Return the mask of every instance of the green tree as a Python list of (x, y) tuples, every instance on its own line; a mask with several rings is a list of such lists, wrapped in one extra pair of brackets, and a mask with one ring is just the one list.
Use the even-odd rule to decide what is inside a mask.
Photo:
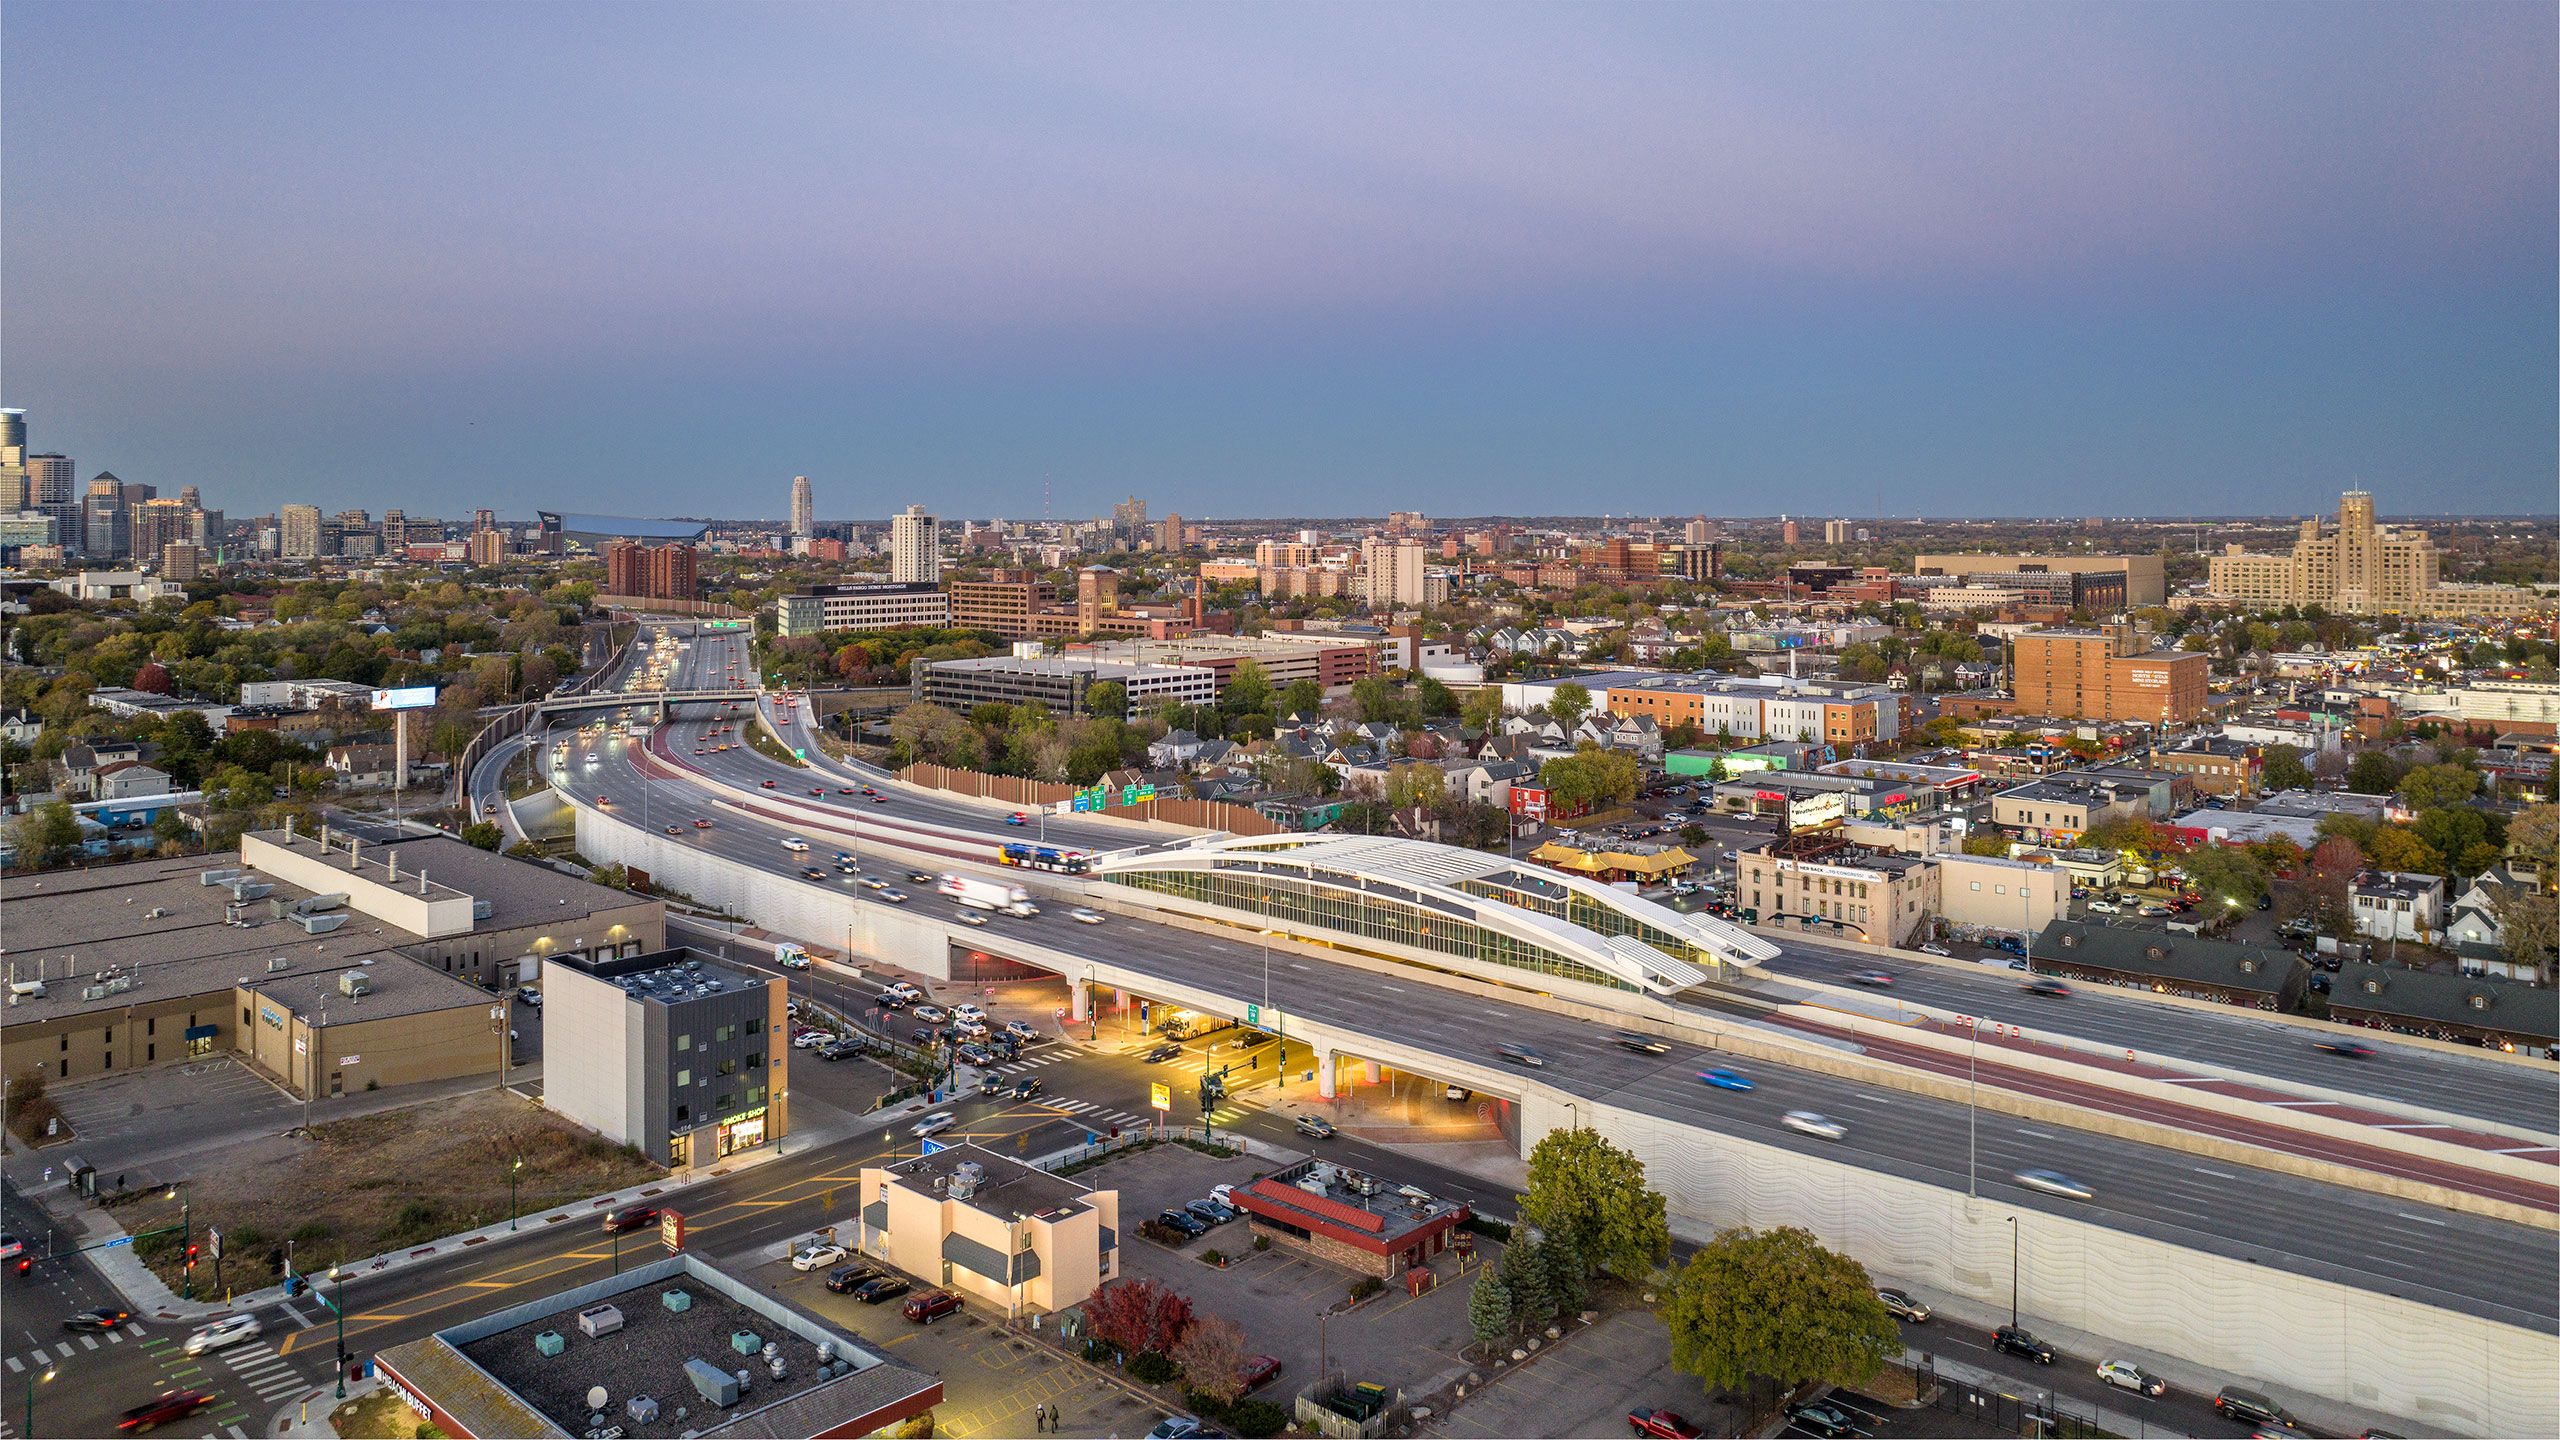
[(1788, 1388), (1812, 1379), (1853, 1386), (1870, 1380), (1903, 1346), (1895, 1321), (1877, 1298), (1868, 1272), (1855, 1260), (1827, 1249), (1807, 1230), (1785, 1226), (1768, 1232), (1728, 1229), (1698, 1251), (1676, 1275), (1660, 1308), (1671, 1339), (1673, 1367), (1697, 1378), (1711, 1395), (1764, 1377)]
[(1353, 686), (1353, 698), (1359, 717), (1364, 722), (1407, 723), (1413, 709), (1411, 697), (1391, 681), (1379, 676), (1369, 676), (1356, 681)]
[(1117, 681), (1102, 681), (1091, 686), (1086, 690), (1084, 700), (1087, 712), (1094, 716), (1115, 720), (1126, 719), (1129, 706), (1129, 694), (1124, 683)]
[(1561, 813), (1569, 815), (1634, 798), (1640, 779), (1640, 770), (1635, 757), (1624, 752), (1605, 750), (1586, 741), (1575, 755), (1548, 760), (1540, 768), (1540, 783), (1550, 791), (1553, 803)]
[(2205, 895), (2209, 903), (2236, 902), (2237, 906), (2250, 907), (2269, 892), (2269, 875), (2258, 858), (2242, 847), (2207, 845), (2187, 855), (2182, 867), (2188, 881)]
[(1468, 1316), (1471, 1329), (1479, 1342), (1489, 1347), (1501, 1346), (1517, 1332), (1513, 1296), (1495, 1266), (1481, 1268), (1469, 1297)]
[(1641, 1279), (1666, 1262), (1671, 1251), (1665, 1197), (1649, 1188), (1642, 1161), (1591, 1129), (1550, 1130), (1535, 1145), (1528, 1166), (1528, 1192), (1520, 1198), (1518, 1217), (1577, 1266), (1582, 1275), (1605, 1274), (1630, 1283)]
[(177, 850), (191, 835), (190, 828), (175, 807), (160, 810), (152, 822), (152, 830), (156, 844), (165, 852)]
[(2420, 766), (2410, 771), (2401, 778), (2396, 788), (2397, 793), (2411, 808), (2419, 810), (2439, 809), (2464, 804), (2479, 790), (2480, 777), (2477, 771), (2459, 764), (2439, 763)]
[(2379, 870), (2435, 874), (2443, 868), (2444, 858), (2409, 828), (2394, 825), (2382, 827), (2364, 848), (2366, 861)]
[(2012, 841), (2006, 835), (1996, 832), (1982, 832), (1968, 835), (1962, 846), (1965, 854), (1998, 858), (2007, 858)]
[(2538, 888), (2521, 885), (2498, 886), (2492, 891), (2491, 910), (2500, 927), (2500, 946), (2504, 956), (2517, 964), (2540, 967), (2547, 982), (2554, 963), (2555, 947), (2560, 947), (2560, 898)]
[(466, 824), (459, 833), (461, 839), (474, 847), (493, 852), (499, 850), (505, 841), (501, 828), (493, 822), (480, 821)]
[(1513, 1240), (1506, 1246), (1498, 1271), (1511, 1300), (1513, 1320), (1518, 1329), (1528, 1330), (1544, 1326), (1562, 1312), (1561, 1301), (1552, 1288), (1553, 1273), (1550, 1258), (1540, 1254), (1541, 1244), (1523, 1227), (1515, 1228)]
[(2346, 789), (2354, 793), (2375, 795), (2390, 794), (2395, 790), (2404, 772), (2404, 767), (2388, 753), (2378, 750), (2367, 750), (2355, 757), (2345, 776)]
[(1470, 692), (1461, 703), (1460, 714), (1462, 724), (1471, 730), (1482, 731), (1489, 729), (1501, 719), (1504, 708), (1501, 687), (1487, 684)]
[(2300, 750), (2294, 746), (2278, 744), (2265, 747), (2261, 753), (2261, 783), (2267, 791), (2308, 790), (2314, 781), (2311, 772), (2302, 760)]
[(1302, 678), (1291, 682), (1280, 691), (1278, 714), (1301, 714), (1312, 715), (1321, 710), (1323, 703), (1323, 689), (1315, 680)]
[(1592, 700), (1589, 690), (1578, 682), (1566, 681), (1556, 686), (1546, 708), (1551, 718), (1570, 733), (1590, 711)]
[(2497, 861), (2499, 848), (2491, 817), (2466, 805), (2422, 810), (2410, 827), (2417, 838), (2425, 843), (2442, 861), (2432, 871), (2453, 878), (2477, 874)]
[(68, 802), (56, 800), (35, 807), (17, 818), (13, 837), (19, 862), (23, 866), (45, 866), (59, 863), (82, 843), (82, 834), (77, 818)]
[(1273, 689), (1267, 671), (1257, 662), (1247, 659), (1238, 662), (1231, 672), (1220, 698), (1220, 705), (1229, 714), (1270, 711), (1273, 701)]

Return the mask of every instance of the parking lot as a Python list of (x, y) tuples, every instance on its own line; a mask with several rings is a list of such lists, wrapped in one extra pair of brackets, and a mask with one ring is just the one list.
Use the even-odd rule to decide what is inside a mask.
[[(1358, 1274), (1277, 1244), (1259, 1253), (1252, 1249), (1249, 1222), (1239, 1218), (1175, 1249), (1135, 1236), (1137, 1220), (1207, 1194), (1216, 1183), (1243, 1184), (1273, 1167), (1250, 1158), (1220, 1160), (1180, 1146), (1161, 1146), (1122, 1157), (1077, 1178), (1118, 1189), (1130, 1237), (1122, 1252), (1123, 1273), (1169, 1286), (1189, 1296), (1197, 1309), (1231, 1320), (1244, 1330), (1249, 1352), (1278, 1358), (1283, 1370), (1260, 1397), (1284, 1404), (1328, 1364), (1352, 1382), (1376, 1382), (1418, 1398), (1453, 1380), (1467, 1369), (1463, 1348), (1471, 1339), (1466, 1310), (1469, 1281), (1477, 1267), (1499, 1258), (1499, 1247), (1484, 1242), (1463, 1277), (1456, 1255), (1438, 1256), (1434, 1269), (1440, 1283), (1417, 1298), (1398, 1285), (1344, 1313), (1328, 1313), (1345, 1300)], [(1213, 1249), (1228, 1259), (1223, 1268), (1202, 1258)]]
[(1696, 1381), (1671, 1369), (1668, 1331), (1651, 1311), (1633, 1310), (1612, 1315), (1570, 1339), (1565, 1348), (1504, 1371), (1487, 1372), (1487, 1383), (1430, 1426), (1427, 1433), (1455, 1437), (1562, 1436), (1614, 1436), (1628, 1433), (1627, 1414), (1635, 1407), (1668, 1409), (1716, 1434), (1725, 1432), (1707, 1424), (1718, 1413), (1707, 1403)]

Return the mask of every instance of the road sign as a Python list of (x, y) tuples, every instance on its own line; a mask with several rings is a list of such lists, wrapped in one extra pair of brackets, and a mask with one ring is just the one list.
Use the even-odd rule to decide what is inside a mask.
[(1260, 1006), (1256, 1004), (1248, 1004), (1246, 1007), (1245, 1020), (1246, 1025), (1258, 1026), (1260, 1022)]
[(1169, 1112), (1172, 1103), (1169, 1083), (1159, 1082), (1152, 1082), (1151, 1087), (1151, 1107), (1161, 1112)]
[(685, 1222), (682, 1214), (672, 1209), (664, 1209), (660, 1213), (659, 1230), (661, 1243), (671, 1252), (682, 1252), (685, 1244)]
[(208, 1234), (210, 1253), (212, 1258), (218, 1261), (223, 1258), (223, 1241), (221, 1231), (217, 1228), (209, 1227)]

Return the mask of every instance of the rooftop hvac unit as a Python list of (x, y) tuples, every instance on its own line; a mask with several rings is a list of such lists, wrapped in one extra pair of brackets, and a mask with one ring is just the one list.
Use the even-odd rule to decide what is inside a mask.
[(625, 1410), (628, 1417), (634, 1424), (645, 1425), (655, 1422), (660, 1412), (660, 1407), (653, 1397), (635, 1394), (626, 1401)]
[(493, 902), (476, 898), (473, 902), (473, 919), (478, 920), (490, 919), (494, 912)]
[(344, 908), (349, 898), (345, 893), (330, 893), (309, 896), (295, 904), (294, 909), (299, 914), (317, 914)]
[(667, 1311), (681, 1313), (688, 1310), (693, 1302), (689, 1292), (682, 1289), (672, 1289), (661, 1293), (662, 1304)]
[(229, 886), (234, 901), (244, 901), (265, 898), (273, 892), (273, 885), (242, 876)]
[(102, 985), (95, 985), (82, 988), (81, 997), (84, 1001), (94, 1001), (103, 1000), (109, 993), (106, 987)]
[(565, 1351), (566, 1345), (565, 1338), (555, 1331), (546, 1330), (535, 1334), (534, 1344), (538, 1354), (547, 1357), (557, 1357)]
[(359, 997), (370, 993), (373, 987), (371, 976), (360, 971), (347, 971), (340, 974), (338, 980), (338, 988), (342, 994), (351, 997)]
[(307, 933), (317, 935), (331, 932), (347, 924), (350, 918), (346, 913), (306, 914), (297, 917), (297, 921)]
[(741, 1330), (733, 1333), (729, 1339), (734, 1351), (743, 1356), (753, 1356), (760, 1352), (764, 1344), (763, 1338), (753, 1332)]
[(613, 1304), (599, 1304), (580, 1311), (576, 1317), (579, 1330), (592, 1339), (616, 1332), (624, 1326), (623, 1313)]
[(199, 886), (208, 888), (231, 883), (241, 877), (242, 872), (235, 868), (202, 871), (199, 876)]
[(684, 1369), (693, 1386), (705, 1401), (723, 1409), (736, 1405), (740, 1397), (740, 1388), (731, 1374), (698, 1357), (687, 1359)]
[(265, 968), (268, 973), (274, 973), (283, 971), (289, 968), (290, 962), (286, 957), (276, 956), (270, 958), (266, 963)]

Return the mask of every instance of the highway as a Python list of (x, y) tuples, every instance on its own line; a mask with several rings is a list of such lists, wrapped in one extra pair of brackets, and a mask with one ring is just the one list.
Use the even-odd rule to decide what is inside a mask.
[(1889, 998), (2109, 1045), (2300, 1085), (2345, 1091), (2560, 1136), (2560, 1067), (2447, 1054), (2430, 1048), (2398, 1043), (2381, 1031), (2364, 1037), (2379, 1053), (2372, 1061), (2358, 1062), (2315, 1050), (2308, 1029), (2244, 1010), (2219, 1012), (2164, 1005), (2094, 984), (2079, 984), (2062, 1004), (2021, 993), (2016, 972), (1980, 966), (1978, 976), (1956, 966), (1922, 960), (1894, 960), (1780, 939), (1786, 954), (1766, 967), (1779, 976), (1847, 986), (1853, 974), (1880, 969), (1896, 977)]
[[(1987, 1114), (1980, 1117), (1976, 1180), (1981, 1194), (2232, 1256), (2548, 1330), (2560, 1316), (2560, 1253), (2543, 1232), (2235, 1165), (2225, 1172), (2174, 1152)], [(1526, 1041), (1549, 1058), (1538, 1079), (1560, 1090), (1759, 1142), (1952, 1188), (1966, 1184), (1967, 1107), (1766, 1065), (1753, 1070), (1759, 1089), (1745, 1096), (1706, 1088), (1692, 1077), (1716, 1057), (1685, 1045), (1664, 1058), (1636, 1055), (1614, 1045), (1605, 1029), (1521, 1004), (1480, 999), (1284, 951), (1269, 957), (1269, 999), (1281, 1010), (1357, 1030), (1392, 1015), (1401, 1042), (1458, 1060), (1485, 1061), (1494, 1035)], [(1215, 936), (1115, 920), (1102, 927), (1080, 926), (1054, 910), (1029, 918), (998, 918), (981, 935), (992, 952), (1009, 936), (1145, 968), (1173, 980), (1259, 999), (1265, 962), (1260, 947)], [(790, 877), (801, 867), (778, 843), (788, 829), (747, 819), (687, 781), (648, 781), (652, 823), (682, 827), (682, 842)], [(629, 744), (605, 743), (582, 798), (590, 788), (615, 794), (618, 813), (637, 821), (644, 783)], [(2015, 1170), (2058, 1168), (2097, 1190), (2089, 1203), (2052, 1198), (2011, 1183)], [(1849, 1123), (1849, 1137), (1836, 1144), (1801, 1136), (1777, 1123), (1788, 1109), (1811, 1109)], [(662, 731), (668, 751), (690, 760), (691, 737), (706, 721), (684, 719)], [(873, 895), (840, 878), (816, 883), (870, 904)], [(904, 863), (875, 864), (877, 872), (903, 873)], [(944, 904), (919, 893), (912, 906)]]

